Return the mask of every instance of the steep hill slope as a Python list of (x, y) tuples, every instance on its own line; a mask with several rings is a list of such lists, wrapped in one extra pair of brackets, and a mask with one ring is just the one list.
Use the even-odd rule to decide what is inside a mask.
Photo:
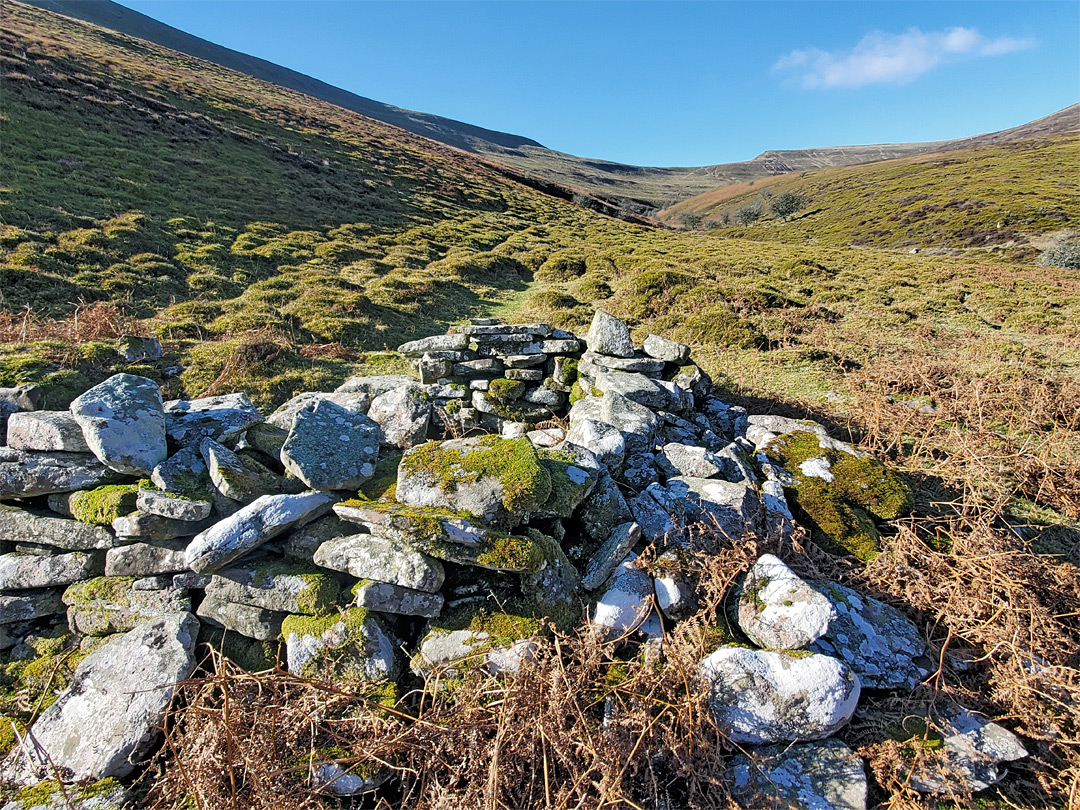
[(1075, 128), (1080, 118), (1080, 104), (1015, 129), (951, 141), (766, 151), (752, 160), (701, 167), (642, 167), (577, 156), (548, 149), (532, 139), (482, 128), (443, 117), (402, 109), (354, 94), (292, 70), (203, 40), (107, 0), (28, 0), (34, 5), (146, 40), (300, 92), (455, 147), (490, 157), (515, 169), (604, 198), (612, 204), (636, 213), (645, 213), (715, 188), (789, 172), (891, 159), (902, 156), (987, 143), (998, 143)]
[[(1080, 165), (1080, 139), (1074, 134), (1036, 137), (910, 157), (861, 166), (796, 173), (718, 189), (683, 202), (659, 213), (661, 219), (672, 224), (722, 228), (722, 233), (784, 242), (948, 250), (982, 247), (1004, 252), (1015, 260), (1031, 260), (1052, 233), (1080, 229), (1080, 187), (1074, 173), (1060, 171), (1064, 167)], [(805, 206), (788, 220), (769, 213), (772, 198), (787, 193), (799, 195)], [(761, 218), (748, 223), (756, 210), (763, 212)]]

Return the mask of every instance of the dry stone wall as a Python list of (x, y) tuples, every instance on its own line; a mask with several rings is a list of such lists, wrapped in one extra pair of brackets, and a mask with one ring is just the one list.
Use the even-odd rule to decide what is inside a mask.
[[(599, 637), (662, 655), (664, 630), (696, 610), (695, 582), (675, 564), (645, 571), (636, 556), (649, 545), (674, 561), (691, 525), (707, 523), (733, 541), (791, 533), (796, 514), (830, 550), (868, 558), (877, 550), (876, 525), (910, 509), (910, 493), (900, 477), (814, 423), (749, 413), (717, 396), (707, 374), (692, 362), (690, 347), (652, 334), (636, 347), (624, 322), (598, 311), (587, 335), (579, 336), (541, 324), (504, 324), (488, 318), (398, 348), (416, 363), (416, 376), (356, 377), (329, 393), (305, 392), (265, 416), (242, 394), (165, 402), (150, 379), (120, 373), (85, 393), (65, 412), (41, 411), (33, 388), (0, 390), (7, 445), (0, 447), (0, 649), (7, 662), (28, 659), (47, 641), (87, 652), (68, 691), (20, 739), (0, 766), (0, 781), (24, 786), (50, 776), (50, 760), (71, 781), (127, 776), (134, 757), (149, 744), (176, 682), (192, 671), (198, 641), (211, 642), (250, 670), (283, 665), (296, 675), (389, 681), (480, 666), (495, 674), (516, 671), (544, 642), (547, 626), (567, 631), (584, 619)], [(790, 788), (791, 772), (810, 773), (791, 796), (843, 796), (843, 801), (813, 806), (862, 807), (867, 793), (862, 762), (831, 735), (852, 717), (864, 689), (909, 690), (934, 669), (915, 625), (899, 611), (835, 583), (803, 581), (776, 557), (762, 556), (733, 595), (745, 644), (722, 645), (700, 662), (699, 684), (708, 691), (717, 722), (732, 740), (759, 749), (769, 768), (748, 769), (746, 757), (733, 764), (733, 785), (749, 790), (771, 774)], [(1010, 732), (958, 711), (957, 733), (992, 741), (963, 761), (971, 785), (1001, 778), (1001, 762), (1025, 754)], [(155, 700), (133, 698), (131, 691), (85, 687), (104, 678), (154, 687)], [(337, 789), (372, 790), (382, 779), (332, 779)], [(947, 783), (921, 773), (912, 785), (933, 792)], [(109, 717), (110, 728), (77, 719)], [(78, 733), (80, 755), (71, 755), (69, 741)]]

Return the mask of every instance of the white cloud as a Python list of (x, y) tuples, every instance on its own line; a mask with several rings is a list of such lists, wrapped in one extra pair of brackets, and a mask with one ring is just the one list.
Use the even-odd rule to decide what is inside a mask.
[(877, 83), (906, 83), (943, 64), (970, 58), (1002, 55), (1034, 47), (1034, 40), (1003, 37), (988, 39), (973, 28), (955, 27), (943, 31), (925, 33), (914, 27), (901, 34), (869, 33), (851, 50), (829, 52), (814, 48), (794, 51), (778, 59), (773, 70), (787, 73), (804, 88), (855, 87)]

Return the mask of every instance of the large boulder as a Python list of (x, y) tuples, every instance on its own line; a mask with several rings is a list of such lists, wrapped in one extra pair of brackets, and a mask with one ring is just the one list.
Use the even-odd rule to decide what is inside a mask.
[(547, 501), (552, 491), (551, 476), (538, 457), (535, 449), (527, 439), (502, 439), (492, 436), (426, 443), (405, 453), (399, 467), (396, 497), (402, 503), (416, 507), (432, 507), (467, 512), (486, 522), (509, 529), (523, 522), (527, 515), (536, 511)]
[(773, 555), (764, 555), (756, 561), (738, 589), (738, 624), (750, 640), (759, 646), (770, 649), (797, 649), (804, 648), (824, 635), (837, 614), (830, 600), (795, 574), (783, 562)]
[(879, 689), (911, 689), (931, 671), (931, 662), (926, 656), (926, 647), (914, 623), (898, 610), (878, 600), (861, 595), (847, 587), (834, 582), (814, 581), (810, 585), (830, 602), (835, 613), (825, 634), (811, 645), (808, 649), (841, 659), (858, 674), (864, 687)]
[(862, 760), (838, 739), (818, 742), (779, 746), (765, 746), (733, 757), (730, 769), (733, 796), (740, 807), (752, 810), (866, 810), (868, 785)]
[(305, 405), (295, 414), (292, 427), (280, 451), (280, 458), (286, 469), (312, 489), (323, 490), (354, 490), (373, 476), (379, 452), (381, 433), (379, 426), (366, 415), (347, 409), (328, 400), (321, 400)]
[(753, 744), (814, 740), (828, 737), (848, 722), (856, 708), (861, 689), (858, 676), (839, 660), (828, 656), (804, 652), (766, 651), (734, 646), (722, 646), (701, 662), (701, 674), (710, 690), (710, 703), (721, 731), (733, 742)]
[(155, 382), (146, 378), (128, 374), (116, 374), (79, 396), (71, 403), (70, 410), (82, 429), (86, 441), (91, 450), (106, 466), (121, 473), (133, 475), (149, 475), (155, 466), (166, 459), (167, 451), (164, 410), (160, 390)]
[(10, 784), (31, 784), (56, 775), (53, 769), (59, 767), (64, 780), (74, 782), (127, 777), (156, 738), (177, 684), (186, 678), (194, 667), (194, 645), (199, 622), (189, 613), (175, 613), (147, 621), (88, 655), (77, 667), (71, 684), (31, 727), (27, 748), (17, 747), (0, 766), (0, 781)]
[(278, 535), (311, 521), (330, 511), (335, 499), (323, 493), (310, 492), (296, 495), (269, 495), (263, 496), (193, 538), (185, 553), (188, 567), (198, 573), (212, 573)]

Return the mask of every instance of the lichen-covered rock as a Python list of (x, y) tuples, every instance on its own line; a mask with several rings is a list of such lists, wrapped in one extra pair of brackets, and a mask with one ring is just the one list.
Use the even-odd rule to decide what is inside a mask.
[(435, 593), (429, 593), (385, 582), (380, 582), (364, 579), (359, 582), (352, 590), (355, 605), (382, 613), (386, 613), (431, 618), (439, 615), (444, 603), (443, 595)]
[(90, 449), (85, 440), (81, 428), (69, 411), (33, 411), (13, 413), (7, 420), (7, 445), (13, 449), (30, 451), (89, 453)]
[(682, 476), (697, 478), (725, 478), (725, 461), (707, 448), (678, 443), (668, 443), (663, 446), (657, 456), (657, 464), (667, 477)]
[(121, 473), (135, 475), (149, 475), (154, 467), (166, 459), (167, 453), (164, 411), (160, 391), (156, 383), (146, 378), (128, 374), (116, 374), (79, 396), (71, 403), (70, 411), (82, 429), (86, 442), (94, 454), (108, 467)]
[(56, 780), (49, 779), (32, 786), (16, 791), (12, 801), (4, 805), (0, 810), (123, 810), (129, 806), (130, 793), (123, 785), (112, 778), (86, 784), (61, 786)]
[(14, 553), (0, 555), (0, 591), (15, 591), (67, 585), (102, 574), (104, 566), (103, 555), (77, 551), (65, 554), (45, 555)]
[(180, 573), (187, 570), (185, 551), (188, 542), (182, 538), (166, 541), (134, 543), (110, 549), (106, 552), (105, 575), (112, 577), (144, 577)]
[(733, 540), (760, 533), (762, 529), (763, 510), (760, 497), (756, 490), (742, 483), (733, 483), (717, 479), (704, 479), (683, 477), (669, 479), (666, 490), (669, 496), (680, 504), (685, 522), (704, 521), (714, 525)]
[(417, 590), (432, 593), (438, 591), (445, 579), (444, 567), (437, 561), (396, 541), (369, 534), (356, 534), (327, 541), (316, 550), (313, 558), (316, 565), (333, 570), (345, 572), (358, 578), (390, 583)]
[(807, 522), (817, 543), (831, 553), (850, 554), (862, 560), (871, 560), (879, 551), (880, 537), (873, 520), (892, 520), (907, 514), (913, 503), (911, 490), (901, 476), (874, 459), (826, 436), (804, 431), (796, 431), (779, 436), (767, 444), (764, 451), (767, 459), (781, 467), (791, 476), (790, 484), (785, 484), (785, 493), (790, 503)]
[(220, 443), (228, 442), (239, 436), (251, 427), (263, 421), (263, 416), (244, 393), (234, 393), (228, 395), (208, 397), (192, 400), (174, 400), (164, 403), (166, 419), (166, 434), (170, 440), (181, 446), (199, 446), (204, 439), (211, 439)]
[[(617, 470), (622, 466), (626, 455), (626, 442), (621, 431), (616, 427), (601, 420), (582, 417), (574, 418), (572, 410), (571, 426), (565, 437), (566, 442), (589, 449), (608, 470)], [(599, 408), (596, 415), (599, 416)]]
[(328, 515), (303, 526), (292, 532), (285, 538), (283, 550), (286, 557), (303, 562), (311, 563), (315, 552), (324, 542), (355, 534), (356, 530), (354, 525), (334, 515)]
[(539, 518), (569, 518), (589, 495), (598, 481), (602, 467), (595, 455), (587, 449), (565, 442), (557, 449), (539, 448), (536, 452), (542, 466), (548, 471), (551, 483), (551, 493), (543, 504), (532, 513)]
[(27, 590), (11, 594), (0, 593), (0, 624), (12, 624), (18, 622), (28, 622), (39, 618), (51, 616), (64, 612), (66, 608), (62, 600), (62, 590), (58, 588), (51, 589)]
[(913, 622), (896, 609), (875, 599), (864, 596), (838, 583), (822, 581), (808, 583), (832, 604), (836, 615), (829, 623), (828, 631), (808, 649), (840, 658), (859, 675), (864, 687), (880, 689), (912, 688), (930, 672), (930, 662), (926, 657), (926, 646)]
[(160, 490), (196, 500), (212, 501), (217, 491), (210, 477), (207, 466), (199, 447), (187, 447), (181, 449), (156, 467), (151, 474), (151, 481)]
[(350, 377), (340, 386), (333, 393), (363, 393), (373, 399), (381, 394), (405, 385), (415, 385), (418, 381), (415, 377), (404, 375), (378, 375), (374, 376)]
[(780, 746), (767, 746), (736, 755), (732, 760), (730, 772), (733, 796), (740, 807), (755, 810), (865, 810), (867, 798), (867, 781), (862, 760), (839, 740), (825, 740), (820, 742)]
[(137, 493), (136, 500), (136, 507), (141, 512), (170, 519), (194, 523), (204, 520), (210, 516), (213, 506), (210, 501), (194, 500), (171, 493), (152, 489), (140, 488)]
[(282, 624), (289, 614), (244, 604), (220, 600), (207, 596), (202, 600), (197, 610), (197, 615), (210, 623), (255, 640), (271, 642), (282, 638)]
[(426, 337), (405, 343), (399, 346), (397, 350), (402, 356), (410, 358), (420, 358), (426, 353), (444, 351), (467, 351), (469, 342), (469, 336), (465, 334), (446, 334)]
[(578, 369), (580, 374), (592, 378), (604, 372), (627, 372), (641, 374), (651, 378), (658, 379), (664, 370), (665, 362), (656, 359), (637, 355), (627, 358), (619, 358), (587, 352), (580, 359)]
[(128, 633), (91, 653), (77, 666), (71, 686), (34, 722), (28, 739), (32, 739), (30, 750), (14, 750), (0, 766), (0, 781), (11, 784), (31, 784), (55, 775), (53, 767), (60, 767), (65, 781), (85, 781), (127, 776), (154, 741), (177, 684), (189, 675), (195, 664), (193, 652), (198, 623), (190, 613), (175, 613), (142, 623)]
[(30, 497), (88, 489), (122, 480), (122, 475), (104, 465), (93, 454), (77, 453), (50, 453), (28, 452), (0, 446), (0, 499)]
[(115, 518), (111, 524), (118, 538), (127, 539), (136, 539), (147, 542), (152, 541), (162, 541), (192, 536), (213, 525), (216, 521), (211, 517), (198, 522), (174, 519), (144, 512), (137, 511), (128, 515)]
[(837, 614), (830, 601), (817, 590), (800, 578), (778, 558), (772, 555), (763, 555), (753, 565), (738, 589), (738, 624), (752, 642), (767, 649), (802, 649), (824, 635)]
[(766, 651), (725, 645), (705, 658), (701, 665), (701, 674), (710, 690), (710, 703), (721, 731), (733, 742), (755, 744), (822, 739), (832, 734), (848, 722), (856, 707), (860, 692), (859, 678), (843, 663), (832, 657), (800, 651)]
[(432, 411), (431, 399), (421, 386), (414, 383), (384, 393), (373, 399), (367, 415), (382, 429), (383, 443), (405, 450), (416, 446), (425, 442)]
[(286, 641), (288, 666), (290, 673), (307, 677), (336, 680), (359, 679), (372, 681), (396, 679), (400, 671), (394, 644), (374, 615), (364, 608), (352, 606), (339, 613), (321, 617), (290, 616), (283, 622), (282, 633)]
[(49, 508), (61, 515), (69, 516), (82, 523), (110, 526), (116, 518), (130, 514), (136, 510), (138, 486), (134, 484), (118, 484), (99, 487), (92, 490), (84, 490), (71, 493), (59, 493), (48, 496)]
[(335, 501), (332, 497), (323, 493), (310, 492), (296, 495), (265, 495), (196, 536), (189, 545), (185, 553), (188, 568), (198, 573), (211, 573), (282, 533), (311, 521), (327, 513)]
[(540, 620), (527, 609), (507, 599), (496, 612), (480, 603), (470, 601), (461, 605), (449, 607), (439, 619), (429, 621), (426, 631), (410, 663), (413, 672), (425, 676), (435, 672), (447, 677), (455, 677), (464, 669), (485, 668), (489, 670), (512, 671), (531, 655), (536, 646), (527, 644), (540, 636), (543, 629)]
[(214, 574), (205, 590), (206, 596), (219, 601), (240, 603), (280, 612), (314, 615), (326, 614), (336, 602), (341, 589), (335, 577), (310, 567), (276, 560), (256, 564), (240, 565), (221, 570)]
[(590, 351), (615, 357), (633, 357), (634, 349), (629, 329), (624, 322), (604, 311), (598, 309), (595, 313), (586, 338), (586, 343)]
[(154, 337), (142, 337), (130, 335), (125, 335), (118, 339), (116, 345), (116, 352), (128, 363), (135, 363), (152, 362), (162, 359), (163, 351), (160, 341)]
[(356, 489), (373, 475), (378, 457), (381, 433), (378, 425), (367, 416), (344, 408), (330, 401), (322, 400), (307, 404), (296, 412), (289, 435), (280, 451), (280, 459), (288, 471), (313, 489), (324, 490)]
[(602, 541), (608, 538), (617, 525), (633, 521), (633, 516), (619, 487), (605, 470), (601, 470), (598, 480), (591, 494), (586, 498), (578, 512), (578, 517), (587, 535), (594, 540)]
[(653, 410), (629, 399), (616, 391), (612, 391), (600, 398), (599, 416), (601, 420), (613, 426), (622, 433), (626, 452), (628, 458), (639, 453), (650, 453), (654, 450), (656, 433), (659, 428), (659, 418)]
[(1000, 781), (1005, 775), (1005, 763), (1018, 760), (1029, 755), (1014, 733), (961, 707), (950, 707), (939, 721), (940, 731), (935, 737), (938, 747), (928, 747), (916, 761), (905, 782), (917, 792), (934, 794), (975, 792), (984, 790)]
[(645, 339), (643, 346), (643, 351), (651, 357), (667, 362), (683, 364), (689, 360), (690, 354), (690, 346), (656, 335), (648, 334)]
[(634, 522), (628, 522), (615, 527), (609, 536), (590, 558), (585, 568), (582, 585), (587, 590), (593, 591), (603, 585), (631, 550), (635, 544), (641, 540), (642, 535), (641, 526)]
[(581, 584), (579, 573), (556, 540), (532, 528), (525, 531), (541, 559), (540, 565), (534, 570), (521, 573), (519, 590), (531, 615), (550, 619), (559, 631), (568, 632), (575, 628), (581, 615), (579, 593)]
[(70, 585), (63, 593), (63, 601), (68, 607), (68, 620), (72, 631), (91, 636), (102, 636), (129, 631), (145, 620), (173, 613), (191, 611), (191, 602), (185, 592), (172, 588), (159, 591), (140, 591), (132, 588), (134, 578), (103, 576)]
[(484, 521), (508, 529), (523, 522), (525, 516), (540, 508), (551, 494), (551, 475), (541, 463), (536, 450), (527, 439), (502, 439), (492, 436), (427, 443), (406, 452), (399, 467), (396, 497), (400, 502), (417, 507), (432, 507), (468, 512)]
[(677, 524), (668, 506), (670, 499), (665, 489), (654, 483), (640, 494), (630, 499), (627, 503), (635, 521), (640, 525), (646, 542), (657, 543), (663, 545), (675, 537), (681, 527), (681, 521)]
[(648, 408), (656, 410), (668, 408), (670, 398), (667, 392), (654, 381), (642, 374), (630, 372), (609, 372), (603, 371), (596, 374), (594, 387), (605, 395), (618, 394), (633, 402)]
[(631, 553), (625, 557), (608, 580), (607, 585), (598, 598), (591, 619), (592, 630), (608, 639), (617, 638), (628, 634), (639, 627), (648, 619), (652, 609), (653, 588), (651, 576), (636, 566), (636, 555)]
[(5, 505), (0, 505), (0, 539), (10, 543), (23, 543), (42, 544), (69, 551), (83, 551), (109, 549), (119, 544), (117, 538), (105, 527), (29, 511)]
[(239, 503), (247, 504), (262, 496), (280, 491), (280, 478), (269, 469), (251, 457), (242, 455), (211, 439), (204, 439), (199, 446), (200, 452), (205, 462), (211, 480), (218, 491), (224, 496)]

